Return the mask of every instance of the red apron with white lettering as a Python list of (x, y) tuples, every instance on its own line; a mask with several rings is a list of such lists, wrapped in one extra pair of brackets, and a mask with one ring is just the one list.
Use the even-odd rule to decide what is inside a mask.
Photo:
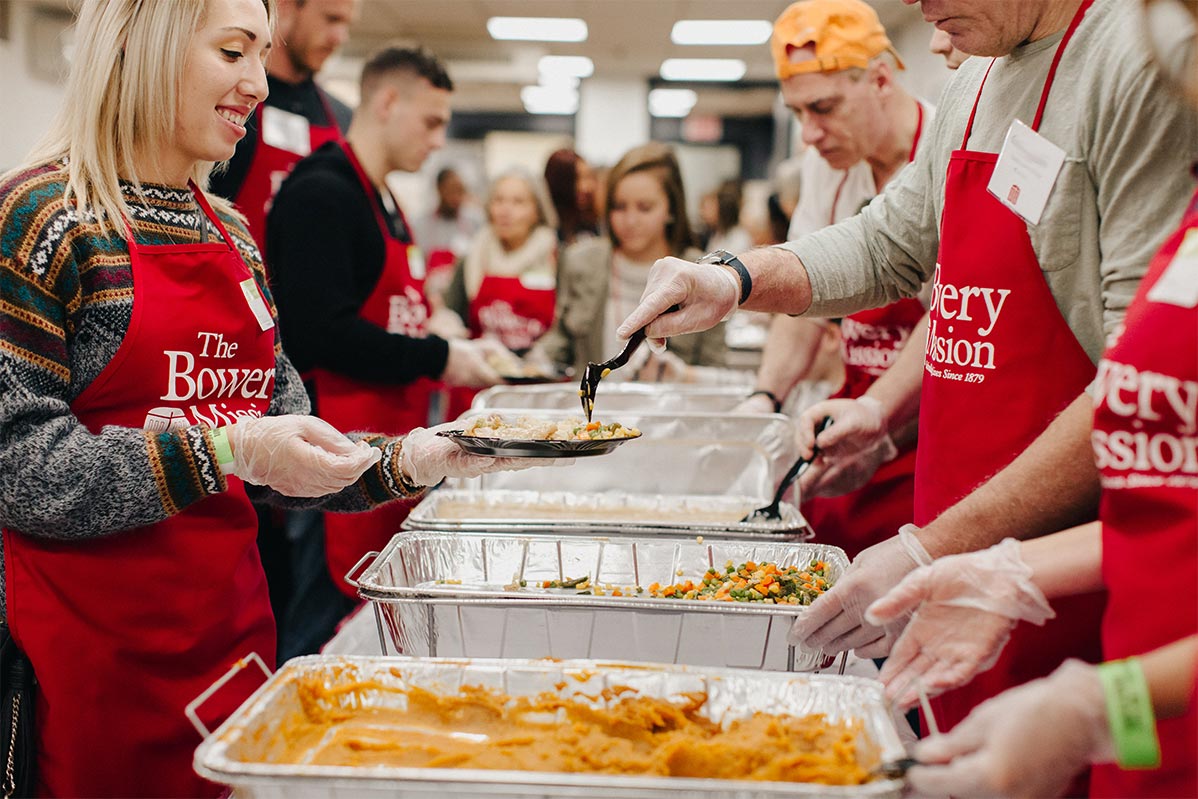
[[(966, 150), (981, 94), (980, 87), (961, 148), (950, 157), (922, 386), (915, 494), (915, 524), (926, 525), (1016, 458), (1047, 428), (1055, 416), (1080, 396), (1094, 376), (1095, 367), (1067, 325), (1046, 283), (1024, 222), (987, 192), (998, 155)], [(964, 687), (932, 700), (941, 729), (951, 729), (985, 698), (1051, 672), (1066, 657), (1098, 660), (1102, 597), (1086, 596), (1053, 603), (1058, 617), (1043, 626), (1023, 625), (1017, 627), (997, 664)], [(1061, 43), (1045, 83), (1033, 129), (1038, 130), (1060, 58), (1092, 0), (1084, 2)]]
[[(1188, 234), (1191, 253), (1198, 248), (1198, 196), (1181, 229), (1163, 248), (1155, 259), (1125, 319), (1124, 328), (1099, 365), (1097, 403), (1092, 441), (1103, 484), (1100, 518), (1103, 525), (1103, 579), (1109, 593), (1102, 633), (1104, 661), (1140, 655), (1198, 632), (1198, 334), (1198, 309), (1191, 298), (1172, 302), (1151, 293), (1173, 261)], [(1198, 697), (1193, 697), (1185, 717), (1157, 721), (1163, 764), (1156, 770), (1123, 770), (1109, 764), (1093, 769), (1092, 797), (1198, 797)], [(1198, 265), (1192, 260), (1172, 266), (1185, 274), (1184, 281), (1198, 296)]]
[(328, 141), (342, 141), (343, 137), (330, 104), (322, 91), (317, 86), (316, 90), (324, 109), (329, 125), (309, 125), (310, 153), (295, 152), (267, 143), (263, 136), (263, 118), (268, 106), (264, 103), (256, 107), (255, 144), (252, 162), (234, 202), (246, 218), (248, 229), (265, 258), (266, 254), (266, 220), (273, 199), (282, 183), (299, 161)]
[[(191, 759), (201, 739), (183, 714), (186, 706), (244, 655), (256, 651), (273, 667), (276, 632), (256, 543), (258, 522), (241, 480), (229, 476), (227, 492), (209, 496), (156, 524), (84, 541), (38, 539), (13, 530), (4, 530), (7, 620), (20, 647), (28, 654), (38, 679), (37, 713), (38, 793), (49, 796), (219, 796), (223, 789), (196, 776)], [(131, 323), (115, 357), (70, 407), (92, 434), (108, 426), (155, 430), (191, 427), (219, 411), (230, 417), (265, 415), (274, 388), (274, 329), (262, 330), (248, 308), (240, 284), (253, 278), (227, 233), (193, 185), (199, 203), (221, 231), (222, 241), (185, 245), (139, 246), (128, 236), (135, 292)], [(199, 390), (230, 370), (245, 370), (255, 382), (215, 393)], [(225, 689), (216, 695), (230, 712), (256, 685)]]
[[(485, 275), (469, 305), (467, 321), (472, 338), (493, 337), (510, 350), (519, 353), (526, 351), (547, 331), (552, 323), (555, 306), (556, 289), (551, 280), (548, 288), (542, 288), (523, 277)], [(447, 418), (453, 419), (469, 409), (478, 389), (463, 387), (451, 387)]]
[[(858, 490), (834, 497), (815, 497), (803, 503), (802, 512), (821, 542), (841, 547), (852, 558), (865, 548), (894, 536), (898, 528), (912, 520), (916, 445), (912, 443), (889, 462), (881, 465), (867, 484)], [(845, 382), (832, 398), (859, 398), (893, 364), (925, 310), (920, 300), (907, 298), (876, 309), (865, 310), (845, 317), (841, 324), (841, 354), (845, 369)], [(922, 105), (917, 103), (919, 113), (917, 127), (909, 158), (914, 160), (922, 134), (924, 114)], [(847, 173), (834, 200), (831, 224), (837, 224), (836, 209), (841, 191), (847, 181)]]
[[(399, 436), (428, 423), (430, 398), (438, 383), (422, 377), (411, 383), (391, 385), (361, 381), (324, 369), (316, 369), (311, 376), (315, 391), (317, 413), (342, 432), (366, 431)], [(409, 259), (421, 257), (413, 244), (403, 244), (393, 236), (372, 184), (348, 142), (341, 143), (373, 208), (385, 246), (384, 264), (376, 286), (359, 311), (360, 318), (393, 334), (423, 337), (430, 309), (423, 292), (423, 278), (414, 276)], [(369, 512), (351, 515), (324, 513), (326, 560), (333, 581), (346, 596), (356, 599), (356, 592), (342, 579), (366, 551), (380, 551), (396, 532), (412, 508), (410, 503), (391, 503)]]

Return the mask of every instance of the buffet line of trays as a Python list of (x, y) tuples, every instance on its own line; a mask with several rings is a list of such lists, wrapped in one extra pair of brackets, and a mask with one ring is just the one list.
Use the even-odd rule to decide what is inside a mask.
[[(373, 608), (384, 658), (311, 657), (289, 661), (196, 752), (196, 769), (207, 778), (236, 787), (238, 797), (448, 796), (657, 797), (899, 796), (902, 783), (874, 773), (878, 765), (902, 756), (902, 746), (879, 683), (825, 672), (832, 660), (787, 644), (787, 629), (849, 566), (843, 550), (818, 544), (794, 502), (783, 502), (779, 520), (741, 521), (767, 501), (797, 455), (792, 424), (786, 417), (731, 414), (743, 391), (713, 389), (688, 396), (685, 411), (654, 409), (662, 389), (604, 385), (603, 410), (640, 437), (599, 457), (580, 457), (567, 467), (496, 473), (445, 485), (422, 500), (384, 551), (370, 554), (346, 577)], [(495, 414), (514, 425), (578, 416), (576, 391), (533, 386), (484, 392), (463, 424)]]

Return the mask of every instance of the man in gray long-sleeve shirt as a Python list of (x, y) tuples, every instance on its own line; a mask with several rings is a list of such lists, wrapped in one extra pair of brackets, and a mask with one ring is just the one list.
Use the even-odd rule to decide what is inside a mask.
[[(1194, 186), (1188, 170), (1198, 156), (1198, 120), (1173, 100), (1141, 43), (1137, 6), (1120, 0), (1094, 0), (1065, 50), (1050, 91), (1040, 135), (1065, 151), (1065, 160), (1039, 223), (1025, 225), (1031, 249), (1059, 315), (1064, 324), (1091, 363), (1098, 359), (1106, 335), (1118, 325), (1154, 250), (1172, 228)], [(1014, 119), (1032, 124), (1050, 66), (1082, 0), (1023, 0), (1002, 4), (986, 0), (922, 0), (924, 15), (950, 34), (959, 50), (999, 58), (967, 61), (944, 92), (939, 113), (917, 158), (858, 217), (781, 247), (752, 251), (741, 258), (753, 282), (745, 308), (830, 317), (912, 296), (943, 260), (940, 236), (945, 215), (945, 183), (952, 152), (961, 149), (968, 120), (985, 77), (967, 149), (997, 154)], [(1088, 398), (1079, 396), (1004, 470), (916, 532), (866, 551), (795, 632), (798, 639), (829, 651), (853, 648), (884, 655), (896, 631), (881, 631), (863, 622), (864, 609), (925, 557), (982, 548), (1007, 537), (1028, 538), (1094, 518), (1098, 489), (1088, 438), (1092, 412)], [(641, 304), (620, 328), (622, 336), (649, 322), (653, 337), (705, 328), (736, 306), (740, 277), (731, 269), (667, 259), (656, 266)], [(1001, 370), (988, 381), (1009, 392), (1012, 411), (1036, 400), (1039, 385), (1054, 385), (1053, 363), (1044, 365), (1040, 383), (1005, 380)], [(976, 433), (981, 420), (960, 418), (960, 446), (983, 450), (992, 443)], [(977, 223), (979, 237), (991, 233), (990, 221), (976, 223), (955, 209), (952, 234), (957, 240)], [(1041, 329), (1005, 331), (1008, 338), (1041, 336)], [(683, 310), (654, 321), (667, 307), (680, 302)], [(993, 260), (995, 252), (977, 252), (979, 260)]]

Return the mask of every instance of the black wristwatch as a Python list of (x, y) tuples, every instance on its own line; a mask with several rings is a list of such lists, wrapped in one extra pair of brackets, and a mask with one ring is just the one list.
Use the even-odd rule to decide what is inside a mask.
[(750, 296), (752, 289), (752, 280), (749, 272), (739, 258), (725, 250), (716, 250), (700, 258), (697, 263), (706, 264), (726, 265), (735, 270), (739, 276), (741, 289), (738, 305), (743, 305)]

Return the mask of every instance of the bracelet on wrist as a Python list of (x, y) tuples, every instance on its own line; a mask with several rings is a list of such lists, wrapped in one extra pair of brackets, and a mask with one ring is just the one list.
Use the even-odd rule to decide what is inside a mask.
[(1123, 769), (1150, 769), (1159, 767), (1161, 755), (1150, 691), (1138, 657), (1101, 664), (1097, 668), (1105, 696), (1108, 721), (1118, 764)]
[(223, 468), (232, 463), (234, 459), (231, 444), (228, 437), (228, 427), (210, 428), (210, 434), (218, 465), (225, 471), (228, 471)]
[(774, 413), (781, 413), (782, 407), (782, 403), (778, 397), (771, 391), (764, 389), (756, 389), (750, 393), (749, 397), (758, 396), (758, 395), (765, 396), (770, 399), (773, 404)]
[(395, 446), (396, 452), (396, 462), (395, 475), (401, 490), (408, 496), (414, 496), (423, 492), (426, 487), (417, 485), (405, 471), (403, 467), (403, 440), (396, 442)]

